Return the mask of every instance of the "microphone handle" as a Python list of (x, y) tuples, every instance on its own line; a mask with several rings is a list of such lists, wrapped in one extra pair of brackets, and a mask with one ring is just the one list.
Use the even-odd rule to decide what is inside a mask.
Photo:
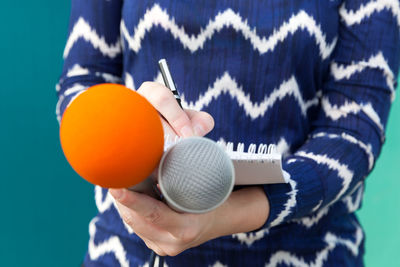
[(149, 177), (144, 180), (140, 183), (128, 188), (128, 190), (135, 191), (133, 192), (143, 193), (157, 199), (160, 199), (160, 193), (157, 187), (157, 179), (152, 175), (149, 176)]
[[(143, 193), (157, 199), (161, 199), (161, 194), (156, 186), (157, 182), (156, 178), (152, 175), (150, 175), (150, 176), (140, 183), (136, 185), (129, 188), (127, 189), (139, 193)], [(156, 254), (152, 249), (151, 252), (149, 262), (149, 267), (155, 267), (155, 260)], [(164, 265), (164, 257), (160, 256), (159, 257), (159, 262), (158, 267), (163, 267)]]

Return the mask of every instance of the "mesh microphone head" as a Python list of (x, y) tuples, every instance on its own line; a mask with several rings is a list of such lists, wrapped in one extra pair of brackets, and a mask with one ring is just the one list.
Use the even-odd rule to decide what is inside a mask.
[(159, 168), (159, 174), (158, 178), (161, 191), (170, 206), (176, 210), (184, 212), (195, 213), (200, 213), (207, 212), (217, 207), (227, 199), (233, 189), (234, 183), (234, 168), (231, 159), (223, 149), (215, 142), (209, 139), (201, 137), (192, 137), (183, 140), (174, 145), (163, 155)]

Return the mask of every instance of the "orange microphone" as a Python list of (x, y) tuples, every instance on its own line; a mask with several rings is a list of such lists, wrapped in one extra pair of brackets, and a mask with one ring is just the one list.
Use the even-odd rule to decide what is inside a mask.
[(78, 96), (65, 111), (62, 118), (60, 129), (60, 135), (61, 145), (66, 158), (74, 170), (82, 177), (91, 183), (108, 188), (128, 188), (140, 183), (145, 180), (155, 169), (158, 165), (163, 153), (164, 141), (164, 135), (161, 120), (157, 111), (144, 97), (132, 90), (122, 85), (114, 84), (101, 84), (89, 88)]

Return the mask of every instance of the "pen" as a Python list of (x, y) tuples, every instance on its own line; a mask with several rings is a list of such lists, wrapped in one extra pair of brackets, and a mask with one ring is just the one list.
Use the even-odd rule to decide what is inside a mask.
[(164, 59), (160, 59), (159, 62), (158, 62), (161, 73), (162, 76), (166, 87), (170, 89), (174, 95), (180, 107), (182, 108), (181, 100), (177, 90), (176, 87), (175, 82), (174, 82), (171, 74), (166, 60)]

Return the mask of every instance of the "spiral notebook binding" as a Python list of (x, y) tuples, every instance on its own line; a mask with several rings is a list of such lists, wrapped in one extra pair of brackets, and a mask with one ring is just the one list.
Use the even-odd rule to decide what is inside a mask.
[(229, 154), (229, 152), (240, 153), (257, 154), (261, 154), (263, 155), (268, 154), (272, 154), (277, 152), (275, 144), (264, 144), (262, 143), (257, 145), (253, 143), (251, 143), (248, 147), (248, 149), (246, 153), (245, 151), (245, 147), (244, 143), (239, 142), (235, 150), (233, 142), (226, 142), (221, 140), (217, 142), (217, 143), (221, 145)]
[(240, 153), (244, 153), (244, 143), (238, 143), (237, 148), (237, 150), (236, 151)]

